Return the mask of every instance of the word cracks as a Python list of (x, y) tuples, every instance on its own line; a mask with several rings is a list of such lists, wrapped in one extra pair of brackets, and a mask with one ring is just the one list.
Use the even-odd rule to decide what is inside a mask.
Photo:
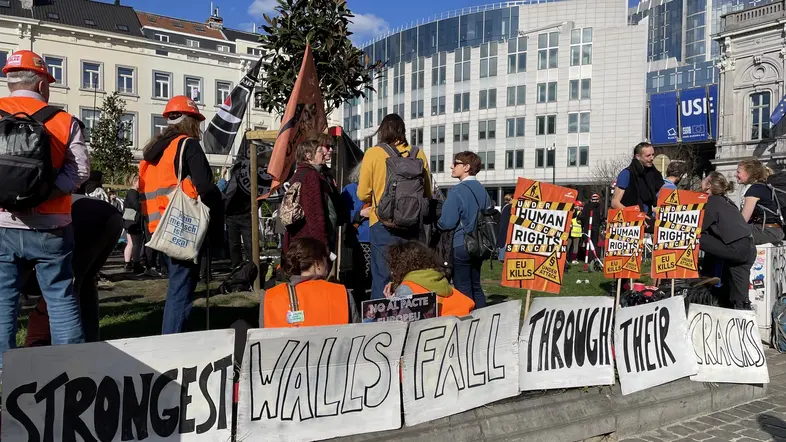
[[(71, 377), (64, 372), (42, 386), (35, 382), (27, 383), (16, 388), (7, 395), (5, 402), (6, 411), (25, 428), (28, 441), (74, 441), (78, 440), (107, 442), (115, 439), (119, 430), (122, 441), (143, 440), (149, 437), (167, 438), (174, 434), (205, 433), (215, 429), (228, 429), (227, 411), (231, 409), (231, 398), (226, 397), (229, 372), (232, 366), (232, 356), (229, 355), (202, 367), (183, 367), (159, 373), (142, 373), (117, 379), (107, 376), (99, 380), (88, 377)], [(29, 402), (27, 395), (31, 395), (36, 404), (44, 403), (45, 409), (44, 425), (41, 429), (20, 405)], [(209, 408), (209, 416), (201, 423), (189, 417), (189, 407), (195, 399), (195, 395), (201, 395), (200, 403), (205, 402)], [(211, 390), (209, 383), (212, 376), (220, 376), (221, 389), (216, 398), (216, 392)], [(62, 416), (62, 433), (55, 435), (56, 416)], [(179, 405), (164, 408), (175, 403)]]

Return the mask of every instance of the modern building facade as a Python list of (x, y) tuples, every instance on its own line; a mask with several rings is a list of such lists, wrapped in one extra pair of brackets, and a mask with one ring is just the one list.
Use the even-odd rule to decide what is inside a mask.
[[(116, 90), (126, 102), (126, 120), (131, 123), (127, 134), (139, 158), (146, 141), (167, 126), (161, 114), (168, 99), (175, 95), (184, 94), (194, 98), (208, 119), (213, 117), (232, 89), (260, 56), (256, 34), (223, 28), (217, 9), (205, 23), (196, 23), (133, 10), (129, 7), (87, 0), (61, 0), (24, 9), (19, 0), (0, 1), (0, 65), (5, 64), (6, 57), (15, 50), (24, 49), (33, 50), (44, 57), (56, 81), (51, 87), (51, 103), (62, 107), (85, 122), (87, 136), (100, 117), (100, 108), (105, 95)], [(277, 123), (272, 116), (252, 106), (248, 114), (247, 124), (249, 129), (270, 129)], [(226, 163), (226, 158), (210, 155), (211, 164), (218, 166)], [(7, 96), (8, 92), (4, 79), (0, 77), (0, 96)]]
[(438, 186), (453, 186), (449, 171), (454, 153), (469, 150), (479, 153), (484, 165), (479, 177), (495, 201), (514, 188), (518, 176), (576, 186), (598, 182), (593, 175), (598, 164), (620, 158), (630, 158), (632, 147), (644, 138), (646, 51), (647, 27), (627, 25), (626, 4), (617, 0), (528, 0), (477, 7), (449, 13), (380, 37), (363, 47), (370, 59), (386, 62), (386, 67), (374, 84), (375, 92), (342, 107), (343, 125), (360, 146), (367, 148), (377, 143), (373, 136), (384, 115), (395, 112), (404, 119), (409, 132), (409, 142), (424, 148)]

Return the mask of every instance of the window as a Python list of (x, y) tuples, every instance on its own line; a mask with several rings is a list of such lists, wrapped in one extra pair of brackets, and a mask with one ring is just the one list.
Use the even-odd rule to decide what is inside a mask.
[(470, 75), (471, 53), (471, 47), (457, 48), (455, 54), (455, 62), (454, 81), (457, 82), (469, 81), (471, 77)]
[(568, 148), (568, 156), (567, 163), (568, 167), (583, 167), (588, 166), (588, 146), (572, 146)]
[(186, 39), (186, 45), (189, 47), (195, 48), (199, 48), (200, 46), (200, 42), (196, 40), (188, 39)]
[(588, 166), (589, 164), (588, 155), (589, 157), (589, 147), (587, 146), (580, 146), (579, 149), (579, 166)]
[(555, 150), (552, 146), (552, 148), (547, 148), (546, 151), (546, 167), (553, 168), (551, 167), (556, 167), (555, 164)]
[(402, 119), (405, 114), (405, 107), (403, 103), (399, 103), (401, 104), (394, 104), (393, 107), (393, 113), (398, 115), (402, 117)]
[(424, 130), (423, 128), (415, 128), (410, 130), (410, 136), (409, 143), (417, 146), (423, 146)]
[(414, 119), (419, 118), (423, 118), (424, 114), (424, 100), (417, 100), (411, 102), (411, 118)]
[[(7, 51), (0, 51), (0, 64), (1, 62), (4, 67), (6, 63), (7, 62), (7, 58), (9, 54)], [(0, 78), (4, 78), (7, 76), (1, 72), (0, 73)]]
[(226, 101), (230, 94), (232, 86), (231, 82), (220, 81), (216, 81), (216, 105), (221, 105)]
[(89, 144), (91, 135), (91, 131), (97, 124), (100, 118), (100, 109), (84, 108), (80, 110), (80, 119), (84, 125), (84, 136), (85, 139)]
[(537, 83), (537, 103), (553, 102), (557, 101), (557, 82), (550, 82), (546, 83)]
[(118, 31), (125, 32), (129, 32), (129, 29), (127, 25), (120, 24), (116, 24), (116, 28)]
[(173, 20), (172, 23), (173, 26), (177, 28), (182, 28), (184, 27), (182, 23), (183, 22)]
[(168, 35), (160, 34), (155, 34), (155, 39), (156, 39), (162, 42), (170, 42), (170, 38)]
[(592, 27), (588, 28), (579, 28), (571, 30), (570, 62), (570, 66), (588, 65), (592, 63)]
[(464, 142), (469, 141), (469, 123), (457, 123), (453, 125), (453, 129), (454, 143)]
[(47, 14), (47, 18), (53, 20), (60, 20), (59, 14), (54, 12), (48, 12)]
[(488, 139), (491, 140), (496, 139), (496, 120), (486, 120), (484, 121), (479, 121), (478, 130), (478, 140), (484, 140)]
[[(45, 56), (44, 59), (47, 66), (49, 72), (55, 79), (54, 84), (59, 85), (65, 85), (65, 59), (58, 57)], [(4, 62), (5, 62), (4, 57), (2, 57)]]
[(431, 100), (431, 116), (443, 115), (445, 114), (446, 104), (445, 96), (440, 96), (438, 97), (433, 97)]
[(446, 84), (446, 52), (441, 52), (432, 56), (432, 86), (442, 85)]
[(100, 63), (86, 62), (82, 62), (82, 89), (98, 90), (102, 90), (101, 77), (101, 70), (102, 66)]
[(517, 118), (510, 118), (506, 120), (506, 138), (523, 137), (525, 134), (525, 117), (519, 117)]
[(538, 70), (557, 68), (558, 62), (559, 32), (552, 32), (548, 33), (543, 33), (538, 35)]
[(576, 167), (578, 164), (578, 160), (577, 156), (578, 148), (574, 146), (569, 146), (567, 150), (567, 166), (570, 167)]
[(479, 109), (492, 109), (496, 108), (496, 95), (497, 89), (490, 89), (488, 90), (481, 90), (479, 93)]
[(582, 133), (589, 133), (590, 131), (590, 113), (588, 112), (581, 112), (579, 116), (579, 132)]
[(460, 93), (454, 94), (454, 113), (469, 111), (470, 103), (470, 95), (469, 91), (464, 93)]
[(135, 94), (135, 69), (129, 67), (117, 66), (117, 91), (122, 94)]
[(152, 120), (152, 130), (151, 136), (155, 136), (160, 134), (164, 132), (164, 131), (168, 126), (167, 120), (163, 116), (157, 115), (153, 115)]
[(378, 80), (377, 91), (377, 98), (386, 98), (388, 95), (388, 86), (387, 75), (390, 70), (386, 69), (381, 75)]
[(432, 173), (443, 173), (445, 170), (445, 128), (444, 124), (439, 126), (431, 126), (430, 131), (431, 135), (430, 144), (430, 169)]
[(547, 115), (543, 116), (536, 116), (536, 135), (552, 135), (556, 133), (556, 115)]
[(394, 72), (394, 92), (393, 90), (394, 95), (401, 94), (405, 93), (405, 88), (404, 67), (403, 63), (398, 63), (400, 64), (395, 65)]
[(411, 90), (413, 91), (425, 88), (424, 87), (424, 70), (425, 58), (417, 58), (413, 61), (412, 66), (413, 70), (411, 76)]
[(374, 146), (373, 137), (368, 137), (364, 139), (364, 151), (369, 149)]
[(157, 18), (156, 17), (151, 15), (147, 15), (147, 20), (153, 23), (155, 23), (157, 22)]
[(506, 169), (523, 168), (524, 166), (524, 149), (517, 149), (515, 150), (506, 150)]
[(231, 52), (230, 47), (225, 45), (218, 45), (217, 48), (218, 52), (227, 53)]
[(206, 32), (206, 31), (205, 27), (201, 26), (194, 26), (194, 29), (198, 32), (202, 33)]
[(526, 85), (521, 85), (519, 86), (509, 86), (507, 89), (507, 106), (511, 106), (524, 105), (526, 102)]
[(771, 94), (769, 91), (756, 93), (750, 95), (750, 103), (751, 121), (750, 126), (751, 140), (762, 140), (771, 138), (770, 129), (770, 120)]
[(84, 23), (86, 26), (95, 27), (96, 25), (95, 21), (91, 19), (85, 18), (84, 21)]
[(135, 142), (136, 127), (135, 120), (135, 114), (131, 113), (124, 113), (120, 119), (119, 136), (121, 139), (126, 140), (130, 143), (130, 146), (134, 146)]
[(498, 64), (497, 60), (498, 48), (498, 42), (491, 42), (480, 45), (480, 78), (494, 77), (497, 76)]
[(527, 37), (520, 37), (517, 39), (512, 39), (508, 41), (508, 74), (523, 72), (526, 72), (527, 50)]
[(545, 149), (541, 148), (537, 148), (535, 151), (535, 167), (537, 168), (541, 168), (545, 167)]
[(171, 74), (168, 73), (154, 72), (154, 81), (153, 98), (162, 99), (169, 99), (171, 96)]
[(11, 0), (0, 0), (0, 7), (9, 8), (10, 8), (11, 4)]
[(184, 83), (185, 87), (184, 94), (189, 97), (194, 101), (198, 103), (202, 103), (202, 79), (197, 77), (185, 76)]
[(247, 53), (248, 55), (261, 56), (262, 54), (262, 49), (252, 48), (247, 48)]

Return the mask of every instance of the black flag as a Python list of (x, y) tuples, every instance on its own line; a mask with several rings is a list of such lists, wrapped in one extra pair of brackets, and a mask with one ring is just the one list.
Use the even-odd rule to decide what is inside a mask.
[(203, 137), (203, 144), (206, 154), (226, 154), (230, 152), (236, 136), (240, 128), (249, 100), (258, 81), (258, 77), (262, 62), (262, 58), (253, 66), (236, 87), (232, 91), (211, 121)]

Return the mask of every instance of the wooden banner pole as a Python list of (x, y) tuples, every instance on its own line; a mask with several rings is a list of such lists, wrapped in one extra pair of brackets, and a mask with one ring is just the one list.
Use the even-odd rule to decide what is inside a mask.
[(620, 307), (620, 300), (622, 284), (622, 278), (618, 278), (617, 283), (616, 296), (615, 307), (615, 311), (618, 311)]
[(672, 298), (675, 294), (675, 280), (673, 277), (671, 280), (671, 296)]
[(528, 314), (530, 306), (531, 300), (531, 295), (532, 291), (531, 290), (527, 290), (525, 305), (524, 317), (526, 318)]

